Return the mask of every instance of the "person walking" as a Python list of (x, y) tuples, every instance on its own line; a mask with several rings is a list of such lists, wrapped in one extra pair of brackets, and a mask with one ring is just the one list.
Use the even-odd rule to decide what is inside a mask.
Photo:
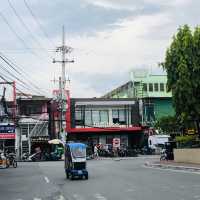
[(95, 145), (94, 148), (94, 158), (97, 159), (99, 158), (98, 149), (97, 145)]

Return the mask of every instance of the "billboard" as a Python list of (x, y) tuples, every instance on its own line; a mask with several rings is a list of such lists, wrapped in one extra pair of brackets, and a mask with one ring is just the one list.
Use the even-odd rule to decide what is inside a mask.
[(6, 124), (0, 124), (0, 139), (15, 139), (15, 127), (14, 125)]

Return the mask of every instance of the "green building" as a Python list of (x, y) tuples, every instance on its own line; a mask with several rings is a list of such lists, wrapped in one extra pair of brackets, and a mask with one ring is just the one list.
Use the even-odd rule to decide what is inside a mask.
[(104, 95), (103, 97), (106, 98), (131, 98), (135, 97), (139, 99), (140, 101), (140, 107), (142, 119), (142, 124), (146, 125), (153, 126), (156, 121), (160, 118), (164, 116), (174, 115), (176, 113), (175, 112), (172, 106), (172, 96), (171, 92), (167, 92), (167, 76), (165, 75), (154, 75), (145, 70), (140, 71), (138, 70), (134, 70), (130, 72), (131, 81), (130, 81), (119, 87)]

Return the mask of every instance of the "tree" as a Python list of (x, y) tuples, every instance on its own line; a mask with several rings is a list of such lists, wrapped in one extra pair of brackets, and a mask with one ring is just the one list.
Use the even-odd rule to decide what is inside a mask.
[(155, 127), (155, 128), (163, 130), (161, 131), (168, 134), (172, 133), (177, 132), (179, 132), (181, 128), (179, 123), (178, 122), (176, 117), (174, 116), (165, 116), (161, 118), (156, 122)]
[(170, 46), (166, 51), (165, 62), (161, 63), (162, 67), (166, 70), (168, 79), (167, 84), (168, 91), (172, 91), (172, 98), (176, 113), (176, 116), (181, 119), (182, 122), (189, 120), (191, 120), (195, 122), (197, 126), (198, 133), (200, 134), (199, 122), (200, 120), (200, 59), (200, 27), (195, 28), (194, 32), (192, 32), (188, 25), (183, 25), (185, 26), (179, 28), (177, 34), (173, 38), (172, 42)]

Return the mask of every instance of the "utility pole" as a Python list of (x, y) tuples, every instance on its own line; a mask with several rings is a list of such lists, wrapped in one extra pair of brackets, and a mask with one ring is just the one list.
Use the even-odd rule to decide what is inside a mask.
[(60, 52), (61, 54), (61, 60), (57, 60), (53, 59), (53, 63), (61, 63), (62, 65), (62, 71), (61, 78), (59, 78), (59, 90), (60, 96), (59, 94), (60, 114), (60, 122), (59, 129), (60, 137), (62, 132), (62, 134), (64, 133), (64, 129), (63, 122), (65, 118), (65, 117), (62, 116), (65, 114), (66, 110), (66, 101), (67, 101), (65, 93), (66, 80), (65, 75), (65, 64), (68, 63), (74, 63), (74, 60), (68, 60), (66, 57), (66, 55), (70, 53), (72, 50), (72, 48), (68, 46), (66, 46), (65, 41), (65, 29), (63, 25), (62, 34), (62, 44), (61, 46), (56, 48), (56, 52)]

